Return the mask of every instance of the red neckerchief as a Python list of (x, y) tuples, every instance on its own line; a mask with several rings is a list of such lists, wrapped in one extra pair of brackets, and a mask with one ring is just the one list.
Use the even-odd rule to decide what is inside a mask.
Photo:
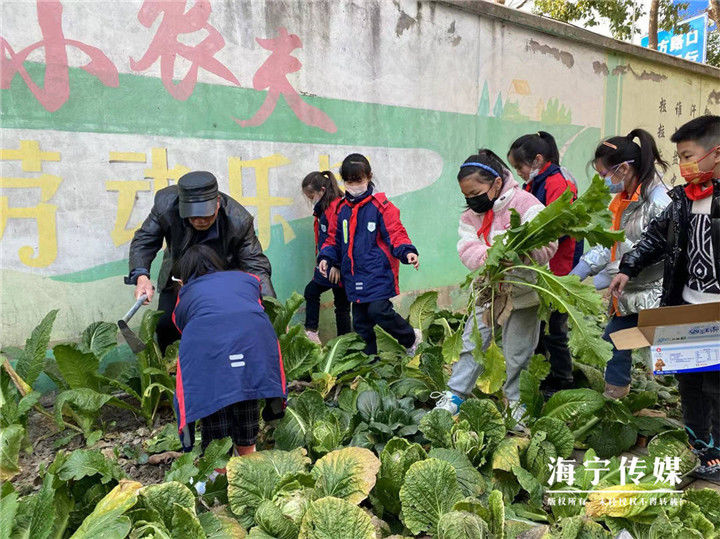
[(478, 238), (483, 237), (487, 245), (490, 246), (489, 235), (491, 227), (494, 217), (494, 213), (493, 208), (485, 212), (482, 223), (480, 227), (477, 232)]
[(695, 183), (688, 183), (684, 188), (686, 195), (689, 199), (694, 201), (703, 199), (709, 196), (713, 193), (713, 182), (711, 179), (705, 186)]

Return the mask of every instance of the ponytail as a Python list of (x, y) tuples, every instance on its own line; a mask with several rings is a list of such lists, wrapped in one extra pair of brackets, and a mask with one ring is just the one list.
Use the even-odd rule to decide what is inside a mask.
[(537, 155), (541, 155), (545, 161), (560, 166), (560, 160), (559, 152), (556, 141), (550, 133), (543, 131), (539, 131), (536, 133), (524, 135), (515, 140), (512, 144), (508, 153), (508, 157), (512, 156), (514, 161), (521, 164), (531, 165)]
[[(641, 186), (641, 198), (647, 198), (647, 192), (657, 173), (658, 165), (663, 171), (668, 169), (668, 163), (662, 158), (652, 135), (645, 130), (637, 128), (633, 130), (624, 137), (620, 136), (612, 137), (604, 141), (596, 148), (594, 161), (601, 160), (603, 164), (610, 168), (626, 162), (632, 167)], [(635, 142), (636, 138), (640, 144)]]
[(302, 190), (309, 188), (315, 192), (319, 192), (325, 190), (319, 202), (321, 212), (325, 212), (331, 203), (336, 199), (343, 196), (336, 179), (332, 171), (315, 171), (308, 174), (302, 181)]

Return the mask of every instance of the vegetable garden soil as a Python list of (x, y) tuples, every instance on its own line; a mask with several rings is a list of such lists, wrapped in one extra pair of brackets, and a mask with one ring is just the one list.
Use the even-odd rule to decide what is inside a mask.
[(127, 474), (129, 479), (141, 482), (145, 485), (161, 483), (173, 460), (156, 464), (145, 462), (148, 456), (145, 451), (143, 444), (168, 424), (176, 422), (171, 409), (163, 409), (158, 412), (153, 429), (149, 429), (144, 419), (127, 410), (111, 407), (105, 407), (101, 419), (105, 427), (102, 437), (94, 446), (86, 446), (83, 436), (79, 434), (63, 445), (59, 445), (72, 431), (67, 430), (58, 434), (54, 421), (38, 413), (31, 413), (28, 420), (28, 436), (32, 449), (28, 452), (22, 450), (19, 461), (21, 472), (11, 480), (16, 489), (23, 494), (39, 489), (42, 484), (42, 479), (38, 473), (41, 468), (46, 467), (53, 461), (58, 451), (63, 450), (70, 452), (77, 449), (97, 449), (113, 460), (117, 452), (117, 461)]

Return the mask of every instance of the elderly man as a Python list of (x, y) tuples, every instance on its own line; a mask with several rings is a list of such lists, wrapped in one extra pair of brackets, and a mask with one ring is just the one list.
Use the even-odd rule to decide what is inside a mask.
[(276, 296), (271, 281), (271, 267), (254, 232), (252, 216), (246, 209), (229, 196), (218, 191), (218, 184), (214, 175), (205, 171), (193, 171), (181, 177), (176, 185), (163, 189), (156, 194), (153, 208), (141, 227), (135, 234), (130, 246), (129, 259), (130, 274), (125, 279), (126, 284), (135, 284), (135, 298), (145, 294), (150, 302), (155, 290), (150, 279), (150, 266), (165, 240), (167, 244), (158, 280), (159, 298), (159, 307), (164, 313), (157, 326), (158, 343), (163, 353), (168, 346), (180, 337), (172, 321), (171, 316), (177, 300), (177, 293), (170, 278), (173, 265), (191, 245), (204, 244), (210, 247), (220, 255), (229, 269), (238, 269), (257, 275), (261, 281), (263, 294), (267, 296)]

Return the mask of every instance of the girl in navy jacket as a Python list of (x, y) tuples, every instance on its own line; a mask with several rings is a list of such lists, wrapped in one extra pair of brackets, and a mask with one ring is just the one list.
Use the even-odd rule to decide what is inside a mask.
[(203, 451), (212, 439), (232, 438), (237, 454), (242, 455), (254, 451), (259, 419), (258, 399), (267, 399), (263, 417), (268, 417), (268, 401), (282, 400), (286, 395), (285, 375), (277, 337), (261, 302), (261, 286), (259, 277), (240, 271), (224, 271), (224, 262), (208, 245), (198, 244), (189, 248), (177, 264), (173, 279), (182, 284), (172, 318), (181, 335), (176, 381), (175, 405), (180, 436), (185, 450), (192, 449), (194, 434), (193, 422), (201, 419)]
[[(546, 131), (539, 132), (522, 136), (513, 142), (508, 153), (508, 160), (525, 182), (524, 189), (534, 195), (543, 205), (547, 206), (558, 198), (568, 189), (572, 192), (572, 200), (577, 199), (577, 187), (568, 172), (559, 166), (559, 152), (554, 137)], [(543, 389), (547, 394), (574, 387), (572, 360), (568, 344), (568, 314), (557, 311), (551, 311), (547, 324), (543, 321), (541, 325), (541, 335), (537, 353), (550, 356), (551, 373), (543, 382)], [(549, 261), (550, 270), (556, 275), (561, 276), (567, 275), (579, 261), (583, 253), (583, 242), (579, 242), (569, 236), (559, 238), (557, 253)]]
[[(320, 298), (323, 293), (329, 290), (333, 291), (334, 299), (337, 336), (351, 332), (350, 313), (350, 304), (340, 281), (340, 272), (338, 267), (331, 267), (328, 277), (323, 276), (316, 267), (312, 281), (305, 288), (304, 295), (306, 302), (306, 315), (305, 328), (307, 336), (311, 341), (321, 344), (318, 334), (320, 303)], [(342, 197), (342, 193), (332, 172), (328, 171), (319, 172), (315, 171), (307, 175), (302, 182), (302, 190), (305, 197), (313, 203), (314, 227), (316, 250), (315, 256), (328, 238), (329, 218), (336, 215), (336, 206)]]
[(398, 278), (399, 260), (419, 269), (418, 253), (400, 220), (399, 210), (381, 193), (374, 192), (371, 167), (367, 159), (359, 154), (351, 154), (343, 161), (340, 172), (345, 185), (345, 197), (335, 206), (335, 215), (330, 221), (328, 238), (321, 249), (318, 257), (320, 273), (327, 278), (330, 268), (339, 266), (342, 280), (348, 298), (353, 304), (353, 329), (366, 341), (366, 354), (374, 354), (378, 351), (373, 327), (377, 324), (395, 338), (413, 354), (421, 339), (421, 332), (412, 328), (394, 309), (389, 299), (399, 294)]

